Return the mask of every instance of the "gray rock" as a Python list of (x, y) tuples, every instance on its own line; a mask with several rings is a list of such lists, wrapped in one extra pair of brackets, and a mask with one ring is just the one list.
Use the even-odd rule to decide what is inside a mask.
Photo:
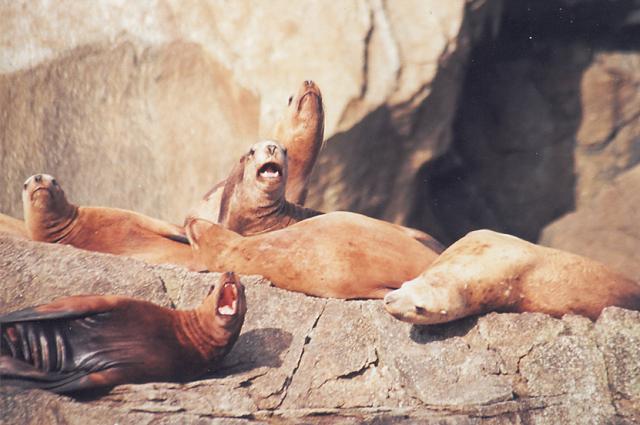
[[(106, 394), (93, 394), (77, 400), (38, 391), (17, 393), (11, 388), (1, 389), (0, 406), (4, 423), (104, 423), (105, 416), (120, 424), (157, 423), (235, 423), (256, 422), (311, 423), (412, 423), (457, 424), (558, 423), (603, 423), (633, 421), (640, 417), (640, 350), (640, 313), (616, 308), (606, 309), (596, 324), (577, 316), (565, 316), (561, 321), (542, 314), (493, 314), (432, 327), (411, 326), (387, 315), (380, 301), (349, 301), (315, 298), (274, 288), (260, 276), (244, 276), (248, 306), (244, 329), (233, 349), (215, 373), (185, 384), (157, 383), (118, 386)], [(199, 304), (218, 274), (190, 272), (177, 267), (147, 265), (139, 261), (65, 247), (0, 236), (0, 277), (2, 281), (2, 312), (49, 301), (58, 296), (80, 293), (120, 293), (186, 309)]]

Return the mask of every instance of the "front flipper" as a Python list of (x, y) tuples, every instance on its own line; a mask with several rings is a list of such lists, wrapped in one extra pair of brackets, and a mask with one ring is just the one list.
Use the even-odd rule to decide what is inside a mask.
[(8, 386), (13, 386), (24, 389), (41, 389), (59, 393), (66, 393), (84, 390), (114, 386), (124, 382), (124, 371), (116, 368), (94, 372), (78, 369), (67, 372), (45, 372), (23, 361), (6, 356), (0, 356), (0, 384)]

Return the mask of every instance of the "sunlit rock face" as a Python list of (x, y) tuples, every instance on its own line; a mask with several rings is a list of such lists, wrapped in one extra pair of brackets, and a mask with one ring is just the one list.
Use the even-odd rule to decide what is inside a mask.
[(225, 175), (246, 147), (260, 137), (268, 138), (289, 97), (303, 79), (314, 79), (322, 89), (326, 113), (326, 149), (322, 152), (309, 197), (309, 205), (329, 210), (350, 209), (402, 221), (413, 202), (414, 175), (423, 163), (447, 150), (465, 60), (472, 45), (485, 34), (497, 31), (501, 8), (501, 1), (354, 1), (335, 3), (274, 1), (266, 3), (247, 1), (224, 3), (214, 1), (125, 4), (115, 1), (101, 1), (97, 6), (71, 2), (6, 2), (0, 8), (3, 26), (0, 62), (0, 129), (1, 168), (0, 185), (7, 188), (0, 196), (0, 210), (14, 216), (21, 216), (19, 192), (23, 179), (37, 171), (58, 176), (76, 203), (125, 207), (179, 223), (193, 203)]

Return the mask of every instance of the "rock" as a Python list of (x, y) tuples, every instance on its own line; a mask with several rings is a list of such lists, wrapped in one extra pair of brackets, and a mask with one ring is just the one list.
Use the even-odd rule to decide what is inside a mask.
[(640, 162), (640, 147), (638, 143), (640, 100), (637, 89), (638, 77), (635, 72), (640, 56), (636, 48), (629, 48), (628, 43), (634, 36), (626, 32), (625, 18), (638, 15), (638, 5), (617, 3), (613, 9), (608, 2), (596, 1), (507, 2), (501, 33), (496, 40), (486, 40), (478, 45), (472, 53), (458, 101), (459, 108), (452, 125), (452, 143), (444, 154), (427, 164), (419, 174), (414, 211), (410, 219), (410, 225), (428, 230), (448, 244), (477, 228), (489, 228), (536, 241), (544, 227), (564, 214), (588, 204), (619, 175)]
[(13, 1), (0, 5), (0, 18), (8, 30), (2, 33), (0, 72), (0, 151), (0, 185), (9, 189), (0, 194), (0, 212), (21, 217), (20, 186), (27, 176), (39, 171), (55, 175), (64, 185), (71, 200), (79, 204), (124, 207), (179, 224), (195, 201), (228, 172), (241, 153), (259, 137), (268, 137), (291, 92), (305, 79), (315, 79), (323, 91), (326, 109), (326, 146), (312, 184), (308, 205), (326, 210), (350, 209), (402, 221), (412, 203), (411, 185), (421, 164), (444, 151), (449, 143), (450, 127), (467, 52), (488, 27), (497, 28), (502, 0), (409, 1), (351, 0), (345, 3), (290, 2), (279, 0), (262, 4), (244, 0), (229, 5), (213, 1), (130, 5), (104, 0), (98, 9), (64, 0), (54, 4)]
[(0, 169), (0, 185), (6, 189), (0, 195), (1, 208), (15, 217), (22, 217), (21, 191), (24, 180), (32, 174), (43, 172), (53, 175), (62, 183), (70, 201), (78, 205), (110, 206), (131, 209), (181, 224), (188, 210), (211, 186), (224, 177), (248, 144), (257, 138), (258, 99), (234, 80), (232, 73), (208, 55), (202, 47), (194, 43), (176, 42), (142, 49), (127, 41), (116, 45), (98, 44), (71, 49), (53, 60), (28, 69), (0, 75), (0, 98), (3, 105), (0, 124), (4, 131), (0, 141)]
[[(184, 384), (158, 383), (119, 386), (104, 394), (96, 394), (77, 399), (39, 391), (17, 392), (11, 386), (0, 389), (1, 423), (103, 423), (105, 415), (119, 423), (199, 423), (230, 424), (278, 422), (289, 423), (393, 423), (500, 424), (530, 422), (552, 424), (561, 418), (568, 423), (630, 423), (640, 417), (638, 346), (640, 335), (640, 313), (616, 308), (606, 308), (596, 325), (580, 316), (565, 316), (561, 321), (542, 314), (492, 314), (437, 326), (413, 326), (396, 320), (384, 312), (381, 301), (349, 301), (315, 298), (274, 288), (260, 276), (243, 276), (249, 309), (241, 335), (219, 370), (203, 379)], [(0, 277), (3, 282), (1, 312), (49, 301), (59, 296), (80, 293), (120, 293), (182, 308), (194, 307), (204, 297), (217, 274), (191, 272), (174, 266), (150, 266), (136, 260), (78, 250), (72, 247), (38, 243), (0, 236)]]
[(640, 281), (640, 267), (636, 254), (640, 248), (640, 194), (638, 190), (640, 186), (640, 165), (619, 176), (605, 189), (604, 189), (590, 202), (582, 206), (576, 211), (566, 215), (545, 228), (540, 240), (541, 244), (577, 253), (600, 261), (636, 280)]

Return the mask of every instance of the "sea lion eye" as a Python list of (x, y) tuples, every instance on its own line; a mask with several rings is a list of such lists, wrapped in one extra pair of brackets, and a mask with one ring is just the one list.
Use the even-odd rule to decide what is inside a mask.
[(288, 99), (288, 105), (291, 105), (293, 99), (293, 95), (291, 95)]
[(423, 315), (427, 313), (426, 309), (422, 307), (418, 306), (415, 306), (415, 313), (421, 315)]
[(57, 182), (54, 178), (52, 181), (52, 184), (55, 186), (57, 186), (58, 183)]
[(26, 191), (28, 185), (29, 184), (25, 182), (23, 186), (23, 187)]
[(251, 148), (249, 152), (249, 155), (254, 155), (255, 153), (255, 149)]

